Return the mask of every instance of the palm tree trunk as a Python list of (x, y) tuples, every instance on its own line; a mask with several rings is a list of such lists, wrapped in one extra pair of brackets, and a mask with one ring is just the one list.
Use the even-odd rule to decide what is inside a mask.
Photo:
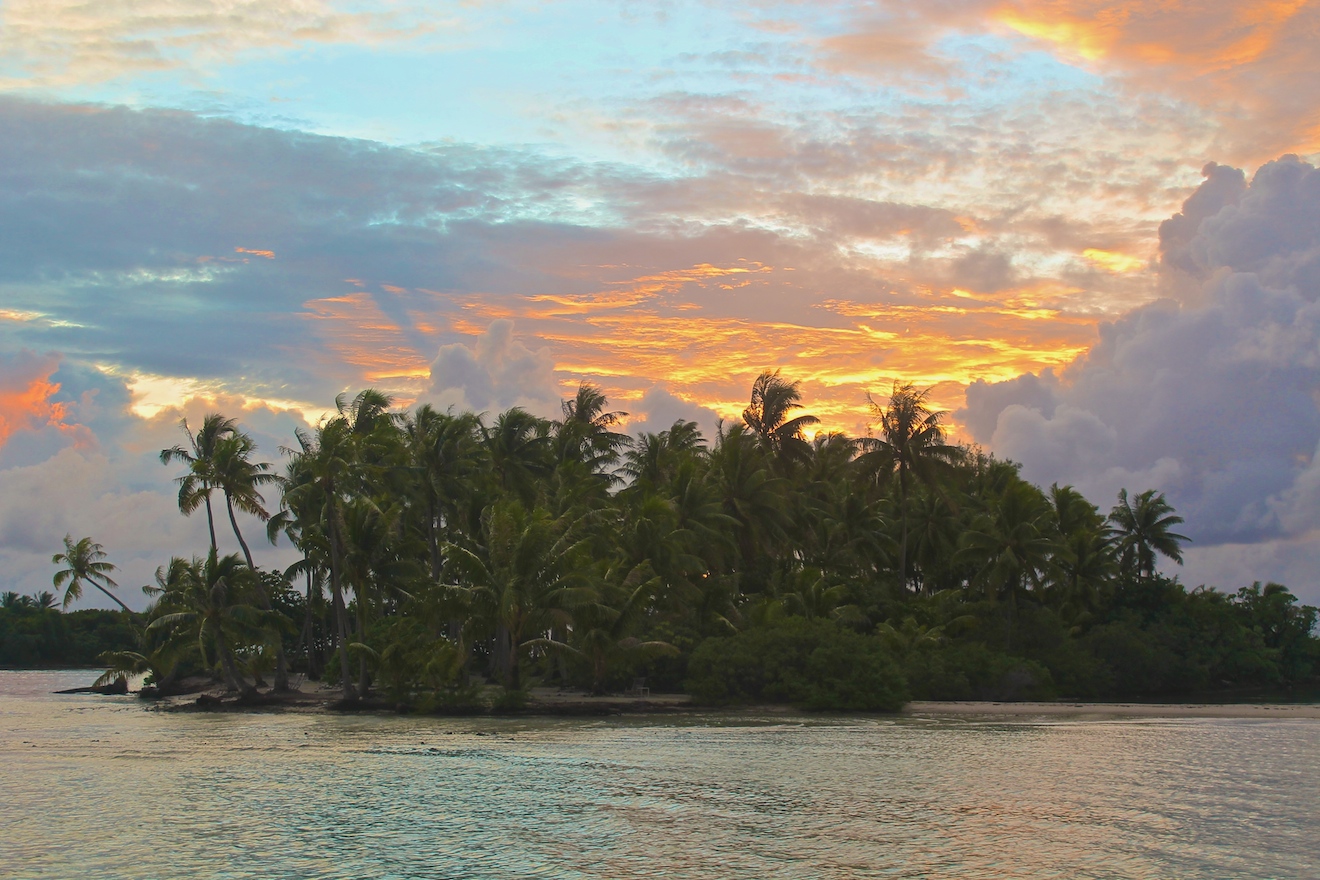
[(204, 496), (211, 550), (215, 554), (218, 556), (218, 547), (214, 523), (214, 519), (210, 496), (210, 487), (208, 485), (207, 490)]
[(305, 610), (302, 634), (302, 642), (306, 653), (308, 673), (311, 678), (316, 679), (320, 678), (320, 664), (315, 652), (315, 634), (313, 610), (313, 592), (314, 574), (309, 560), (306, 575), (307, 582), (305, 600)]
[[(358, 640), (364, 644), (366, 643), (367, 613), (364, 590), (355, 587), (357, 594), (357, 608)], [(360, 697), (365, 697), (368, 692), (370, 683), (366, 652), (359, 652), (359, 676), (358, 693)]]
[(338, 512), (332, 505), (330, 513), (330, 570), (333, 606), (336, 620), (343, 700), (352, 701), (357, 699), (350, 675), (350, 664), (347, 650), (348, 640), (348, 627), (347, 612), (343, 598), (340, 568), (340, 541), (336, 519)]
[[(255, 580), (258, 600), (261, 608), (266, 611), (272, 610), (271, 600), (265, 585), (258, 574), (250, 549), (243, 537), (238, 525), (229, 492), (225, 490), (225, 499), (229, 519), (234, 532), (243, 552), (245, 560)], [(271, 634), (276, 657), (275, 692), (287, 692), (289, 688), (288, 672), (281, 634), (277, 630)]]
[(121, 609), (132, 617), (136, 617), (135, 613), (123, 602), (103, 586), (95, 581), (89, 581), (108, 597), (117, 604)]
[(899, 476), (901, 535), (899, 551), (900, 590), (902, 594), (906, 594), (907, 588), (908, 513), (906, 473), (900, 465)]
[(250, 687), (237, 669), (237, 665), (220, 628), (216, 627), (214, 634), (214, 638), (223, 671), (229, 686), (240, 694), (245, 696), (254, 692), (255, 688)]

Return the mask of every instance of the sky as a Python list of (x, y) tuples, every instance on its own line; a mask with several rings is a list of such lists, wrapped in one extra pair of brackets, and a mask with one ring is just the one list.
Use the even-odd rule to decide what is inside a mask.
[[(583, 380), (601, 386), (635, 431), (738, 418), (758, 372), (781, 368), (828, 430), (868, 431), (868, 393), (883, 401), (895, 380), (927, 387), (958, 438), (1020, 463), (1029, 480), (1073, 484), (1106, 511), (1120, 488), (1163, 491), (1188, 522), (1183, 583), (1231, 589), (1272, 578), (1320, 604), (1320, 51), (1320, 2), (934, 0), (930, 2), (410, 2), (406, 0), (0, 0), (0, 590), (47, 590), (64, 533), (104, 543), (131, 605), (160, 563), (205, 547), (205, 521), (178, 514), (172, 470), (157, 455), (211, 410), (239, 418), (270, 462), (342, 392), (377, 386), (405, 406), (422, 402), (494, 412), (516, 404), (548, 416)], [(259, 565), (289, 562), (289, 548), (259, 548)]]

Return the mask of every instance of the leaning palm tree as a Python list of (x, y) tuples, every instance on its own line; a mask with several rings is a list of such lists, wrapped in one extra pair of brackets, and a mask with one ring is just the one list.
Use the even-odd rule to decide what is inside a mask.
[(181, 420), (180, 428), (188, 439), (188, 446), (179, 445), (160, 451), (160, 459), (163, 465), (177, 460), (188, 464), (188, 471), (176, 480), (179, 484), (178, 507), (184, 515), (189, 515), (200, 506), (205, 505), (211, 550), (218, 551), (210, 493), (218, 484), (215, 472), (215, 456), (220, 443), (237, 432), (237, 422), (218, 413), (211, 413), (204, 418), (202, 426), (195, 434), (190, 430), (186, 418)]
[(111, 563), (104, 561), (107, 556), (102, 545), (92, 541), (91, 537), (84, 537), (75, 542), (67, 533), (64, 539), (65, 552), (52, 555), (52, 563), (66, 566), (53, 576), (53, 585), (57, 588), (65, 587), (63, 607), (67, 607), (82, 596), (83, 585), (88, 584), (96, 587), (127, 613), (132, 614), (131, 610), (107, 588), (118, 586), (108, 574), (117, 568)]
[(901, 532), (899, 547), (899, 563), (900, 585), (905, 589), (908, 582), (907, 558), (909, 523), (909, 499), (913, 481), (933, 487), (937, 485), (939, 477), (961, 458), (961, 450), (947, 443), (942, 423), (945, 412), (931, 410), (926, 403), (929, 390), (917, 391), (911, 383), (904, 384), (894, 381), (888, 407), (880, 405), (868, 394), (868, 402), (881, 430), (881, 437), (865, 439), (862, 444), (867, 451), (859, 460), (863, 467), (882, 473), (894, 474), (897, 478)]
[[(222, 491), (230, 523), (249, 569), (256, 573), (256, 566), (250, 549), (241, 532), (235, 513), (235, 507), (265, 523), (271, 516), (266, 509), (259, 487), (278, 481), (268, 463), (251, 461), (256, 446), (250, 435), (236, 429), (216, 443), (211, 460), (210, 473), (214, 486)], [(288, 691), (288, 672), (281, 639), (277, 633), (271, 637), (276, 659), (275, 691)], [(257, 596), (260, 607), (267, 611), (271, 610), (271, 598), (260, 578), (256, 578)]]
[(1154, 576), (1158, 553), (1181, 565), (1183, 560), (1179, 543), (1191, 541), (1187, 537), (1172, 531), (1173, 527), (1184, 522), (1183, 518), (1176, 515), (1164, 495), (1149, 489), (1130, 501), (1126, 489), (1121, 489), (1118, 496), (1119, 503), (1112, 510), (1109, 517), (1116, 535), (1121, 568), (1125, 572), (1134, 572), (1140, 578), (1148, 579)]

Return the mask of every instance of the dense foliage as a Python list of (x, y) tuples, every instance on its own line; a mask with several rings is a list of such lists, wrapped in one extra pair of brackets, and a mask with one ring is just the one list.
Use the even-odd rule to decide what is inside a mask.
[(105, 652), (133, 650), (139, 640), (128, 615), (118, 611), (86, 610), (63, 614), (55, 606), (55, 599), (49, 592), (27, 597), (9, 591), (0, 598), (0, 667), (93, 667)]
[[(337, 400), (337, 414), (297, 437), (281, 472), (255, 460), (253, 443), (234, 422), (215, 414), (162, 459), (181, 465), (179, 508), (207, 513), (212, 545), (202, 556), (173, 560), (159, 571), (139, 650), (117, 660), (166, 680), (181, 663), (215, 669), (236, 690), (272, 673), (278, 690), (291, 669), (337, 682), (347, 700), (375, 691), (417, 706), (466, 700), (478, 675), (517, 695), (534, 682), (612, 692), (642, 677), (653, 690), (687, 690), (707, 702), (778, 701), (816, 709), (893, 709), (909, 698), (1162, 697), (1236, 688), (1280, 691), (1313, 685), (1320, 669), (1315, 613), (1278, 584), (1254, 585), (1232, 594), (1185, 587), (1157, 571), (1160, 557), (1181, 561), (1180, 518), (1157, 492), (1121, 496), (1107, 515), (1067, 485), (1043, 490), (1022, 480), (1014, 464), (946, 442), (941, 414), (928, 409), (924, 393), (897, 383), (887, 401), (872, 401), (875, 437), (803, 433), (816, 420), (802, 411), (797, 385), (771, 372), (758, 378), (742, 420), (706, 439), (690, 421), (630, 438), (598, 389), (584, 385), (553, 422), (515, 408), (491, 417), (421, 407), (401, 414), (376, 390)], [(234, 509), (267, 519), (269, 539), (294, 543), (303, 558), (286, 572), (256, 572)], [(222, 556), (217, 545), (217, 511), (226, 518), (243, 554)]]

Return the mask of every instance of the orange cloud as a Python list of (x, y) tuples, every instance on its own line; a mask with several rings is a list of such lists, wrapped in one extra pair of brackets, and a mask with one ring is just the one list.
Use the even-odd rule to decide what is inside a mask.
[(327, 350), (322, 356), (329, 370), (343, 373), (346, 384), (369, 384), (408, 397), (415, 397), (425, 386), (430, 373), (429, 364), (433, 351), (420, 352), (417, 341), (409, 339), (404, 327), (384, 314), (369, 292), (357, 291), (343, 295), (312, 300), (303, 304), (306, 312)]
[(54, 427), (73, 436), (80, 443), (90, 439), (85, 427), (67, 423), (68, 404), (50, 400), (60, 389), (60, 385), (50, 379), (60, 363), (57, 357), (37, 357), (29, 353), (19, 354), (17, 363), (8, 364), (4, 377), (0, 382), (0, 446), (4, 445), (14, 434), (20, 431)]
[(252, 249), (241, 247), (234, 247), (235, 253), (248, 254), (261, 257), (272, 260), (275, 259), (275, 253), (271, 250)]
[[(531, 337), (550, 354), (557, 380), (567, 394), (578, 381), (593, 381), (623, 405), (660, 383), (672, 394), (735, 420), (742, 411), (753, 378), (764, 369), (779, 367), (803, 384), (804, 395), (827, 429), (865, 430), (867, 392), (884, 393), (895, 379), (934, 388), (934, 402), (950, 411), (961, 404), (962, 389), (976, 378), (999, 382), (1029, 371), (1066, 365), (1093, 343), (1095, 317), (1068, 312), (1063, 307), (1077, 291), (1054, 283), (1028, 284), (989, 296), (948, 289), (925, 289), (900, 301), (824, 298), (808, 291), (824, 282), (751, 261), (729, 260), (600, 280), (591, 293), (530, 296), (471, 294), (457, 302), (462, 311), (446, 321), (436, 315), (434, 298), (424, 302), (414, 295), (396, 312), (364, 290), (309, 301), (304, 305), (322, 343), (327, 369), (342, 373), (345, 388), (374, 384), (406, 403), (425, 391), (441, 333), (478, 337), (497, 319), (513, 319), (521, 336)], [(728, 298), (751, 303), (764, 301), (764, 307), (751, 314)], [(616, 273), (620, 266), (595, 267), (603, 275)], [(735, 289), (743, 281), (754, 281), (758, 290)]]
[(1310, 152), (1320, 147), (1320, 116), (1317, 112), (1316, 82), (1320, 76), (1320, 54), (1314, 50), (1320, 34), (1320, 5), (1313, 0), (1223, 0), (1150, 3), (1139, 0), (1018, 0), (991, 7), (989, 21), (1051, 47), (1058, 54), (1094, 68), (1122, 72), (1146, 89), (1175, 94), (1213, 112), (1239, 118), (1245, 110), (1253, 124), (1237, 129), (1235, 158), (1245, 161), (1264, 159), (1288, 151)]

